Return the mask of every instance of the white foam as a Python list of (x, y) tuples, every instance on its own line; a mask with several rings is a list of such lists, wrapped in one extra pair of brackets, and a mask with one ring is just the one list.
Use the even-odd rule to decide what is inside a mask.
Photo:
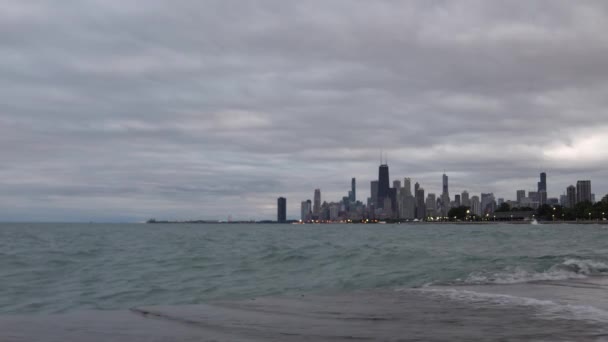
[(517, 306), (532, 307), (537, 310), (540, 318), (551, 319), (559, 318), (566, 319), (572, 319), (608, 323), (608, 311), (591, 306), (585, 305), (562, 304), (548, 300), (541, 300), (533, 298), (515, 296), (503, 294), (497, 294), (478, 292), (467, 290), (461, 290), (450, 288), (425, 288), (419, 290), (450, 299), (451, 300), (462, 301), (473, 304), (486, 305), (509, 306)]
[(506, 271), (491, 273), (475, 272), (470, 275), (463, 281), (468, 284), (513, 284), (540, 281), (550, 281), (574, 279), (583, 279), (593, 275), (608, 275), (608, 264), (597, 261), (585, 259), (566, 259), (565, 261), (552, 267), (548, 270), (543, 272), (532, 272), (520, 267), (516, 267)]

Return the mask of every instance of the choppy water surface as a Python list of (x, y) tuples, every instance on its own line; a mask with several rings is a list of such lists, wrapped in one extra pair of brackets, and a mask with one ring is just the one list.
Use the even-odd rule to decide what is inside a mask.
[(380, 288), (417, 287), (429, 284), (455, 284), (514, 283), (535, 280), (555, 280), (608, 274), (608, 230), (606, 226), (548, 225), (531, 226), (505, 225), (462, 226), (451, 225), (134, 225), (66, 224), (1, 224), (0, 229), (0, 313), (63, 312), (76, 309), (116, 309), (155, 304), (194, 304), (216, 299), (236, 299), (257, 296)]
[[(377, 314), (389, 310), (393, 316), (412, 321), (412, 317), (447, 315), (445, 323), (464, 319), (463, 312), (471, 313), (466, 320), (483, 320), (495, 314), (495, 321), (475, 335), (467, 328), (463, 339), (479, 337), (510, 319), (524, 332), (536, 335), (521, 335), (522, 340), (547, 332), (570, 338), (607, 336), (602, 328), (608, 321), (608, 226), (598, 225), (238, 225), (152, 225), (50, 224), (1, 224), (0, 229), (0, 312), (3, 316), (77, 312), (84, 310), (118, 310), (147, 306), (197, 304), (229, 301), (233, 303), (254, 298), (298, 298), (316, 295), (326, 296), (316, 304), (336, 303), (338, 315), (360, 315), (361, 309), (372, 310), (374, 303), (387, 302), (373, 310)], [(317, 308), (304, 315), (305, 307), (315, 305), (313, 300), (280, 310), (302, 316), (300, 323), (318, 314)], [(224, 315), (217, 325), (248, 325)], [(270, 305), (254, 317), (258, 320), (278, 308), (275, 304)], [(538, 320), (559, 320), (561, 333), (555, 324), (531, 324)], [(165, 309), (177, 315), (186, 315), (182, 309)], [(357, 301), (367, 297), (372, 299), (361, 308)], [(209, 312), (219, 316), (222, 311), (217, 307)], [(5, 326), (17, 326), (14, 321), (3, 321)], [(340, 320), (327, 327), (328, 331), (345, 320)], [(457, 333), (454, 327), (445, 334)], [(481, 308), (485, 314), (474, 316)], [(418, 308), (411, 307), (408, 303), (417, 303)]]

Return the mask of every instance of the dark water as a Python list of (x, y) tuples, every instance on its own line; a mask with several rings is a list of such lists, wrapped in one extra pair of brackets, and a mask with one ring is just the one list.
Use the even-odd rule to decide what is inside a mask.
[[(0, 341), (50, 340), (79, 340), (78, 331), (90, 341), (115, 340), (166, 340), (201, 340), (201, 336), (221, 340), (338, 340), (355, 338), (389, 340), (603, 340), (607, 332), (608, 316), (608, 226), (598, 225), (320, 225), (154, 225), (2, 224), (0, 234)], [(123, 324), (122, 337), (89, 333), (106, 329), (116, 331)], [(40, 331), (23, 328), (34, 324)]]

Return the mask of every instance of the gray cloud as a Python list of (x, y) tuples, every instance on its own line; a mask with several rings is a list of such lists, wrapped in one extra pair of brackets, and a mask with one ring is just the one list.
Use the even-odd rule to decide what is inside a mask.
[(149, 218), (274, 218), (276, 197), (286, 195), (291, 216), (297, 217), (299, 201), (312, 197), (313, 188), (321, 187), (326, 199), (339, 199), (347, 190), (351, 176), (358, 177), (361, 198), (369, 194), (369, 181), (375, 178), (381, 148), (389, 154), (392, 178), (412, 177), (431, 192), (439, 192), (443, 169), (450, 173), (453, 191), (493, 191), (500, 197), (513, 198), (516, 188), (533, 189), (539, 169), (549, 172), (549, 195), (556, 196), (577, 179), (591, 179), (598, 197), (608, 192), (603, 170), (608, 160), (608, 58), (608, 5), (600, 1), (405, 1), (196, 1), (0, 0), (0, 192), (0, 220), (143, 220)]

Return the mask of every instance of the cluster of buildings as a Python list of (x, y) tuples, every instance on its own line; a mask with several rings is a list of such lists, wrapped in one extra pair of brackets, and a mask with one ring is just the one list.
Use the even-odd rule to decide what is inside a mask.
[[(543, 205), (561, 205), (568, 208), (572, 208), (579, 202), (595, 202), (595, 196), (591, 191), (591, 181), (587, 180), (578, 181), (576, 187), (572, 185), (567, 188), (565, 193), (559, 198), (549, 198), (547, 194), (547, 176), (544, 172), (540, 174), (540, 180), (537, 185), (537, 189), (531, 191), (521, 190), (516, 190), (516, 200), (505, 200), (501, 198), (496, 199), (493, 193), (482, 193), (478, 196), (471, 196), (466, 190), (451, 197), (449, 190), (449, 180), (447, 175), (443, 174), (441, 194), (426, 193), (424, 188), (418, 183), (412, 184), (411, 179), (395, 180), (391, 184), (389, 176), (389, 167), (386, 162), (380, 164), (378, 174), (378, 179), (371, 181), (370, 188), (371, 195), (364, 203), (357, 200), (356, 179), (352, 178), (351, 187), (347, 195), (337, 202), (322, 202), (321, 189), (315, 189), (313, 200), (302, 201), (300, 220), (304, 222), (343, 222), (367, 220), (384, 220), (389, 219), (419, 221), (425, 220), (434, 221), (447, 219), (451, 208), (467, 207), (471, 216), (483, 216), (492, 215), (499, 208), (507, 204), (509, 208), (527, 208), (536, 209)], [(286, 199), (282, 197), (278, 199), (278, 222), (286, 222)]]

